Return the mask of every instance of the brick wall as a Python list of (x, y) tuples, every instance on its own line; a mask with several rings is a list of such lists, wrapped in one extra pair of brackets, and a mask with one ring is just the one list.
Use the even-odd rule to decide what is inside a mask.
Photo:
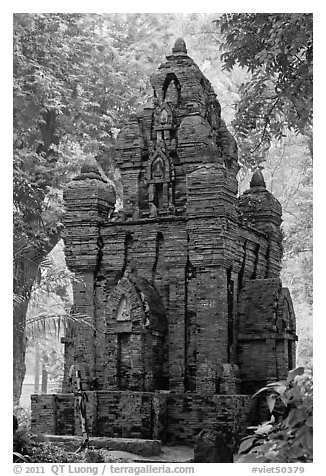
[[(240, 395), (224, 395), (182, 394), (166, 392), (140, 392), (101, 391), (97, 392), (87, 392), (88, 400), (86, 406), (87, 417), (90, 435), (98, 436), (115, 437), (157, 439), (173, 444), (192, 444), (196, 436), (203, 428), (222, 429), (228, 429), (233, 434), (238, 436), (245, 432), (245, 428), (252, 422), (255, 415), (255, 405), (250, 396)], [(63, 394), (59, 395), (32, 395), (32, 430), (39, 433), (56, 434), (81, 434), (80, 419), (73, 394)]]
[(239, 297), (238, 318), (238, 362), (240, 370), (240, 376), (242, 383), (242, 391), (246, 393), (253, 393), (267, 382), (286, 378), (288, 371), (295, 365), (294, 351), (296, 338), (292, 302), (287, 290), (283, 289), (279, 279), (257, 279), (246, 281)]
[(31, 421), (31, 430), (37, 433), (56, 434), (64, 435), (65, 434), (75, 434), (75, 421), (74, 398), (73, 394), (46, 394), (37, 395), (31, 395), (31, 412), (32, 416)]
[[(81, 367), (87, 389), (147, 390), (168, 389), (175, 391), (202, 390), (218, 393), (221, 363), (239, 364), (241, 368), (240, 377), (251, 380), (252, 376), (245, 377), (246, 372), (255, 373), (258, 365), (260, 374), (266, 375), (267, 359), (253, 357), (257, 344), (252, 344), (252, 350), (246, 351), (248, 344), (238, 347), (238, 336), (251, 334), (257, 338), (259, 332), (271, 332), (275, 321), (274, 295), (281, 290), (279, 278), (262, 279), (267, 273), (267, 243), (262, 234), (247, 230), (245, 239), (235, 232), (233, 218), (214, 217), (183, 219), (152, 219), (109, 224), (102, 232), (103, 242), (103, 255), (99, 270), (96, 275), (84, 272), (86, 287), (79, 284), (75, 285), (76, 309), (92, 316), (98, 332), (87, 326), (76, 326), (72, 338), (74, 353), (69, 352), (70, 342), (66, 347), (66, 367), (77, 361)], [(132, 329), (126, 330), (130, 337), (117, 329), (116, 316), (120, 300), (124, 294), (128, 299), (132, 316)], [(149, 333), (137, 323), (145, 323), (144, 305), (139, 294), (146, 294), (136, 282), (146, 281), (154, 290), (146, 296), (151, 315), (150, 322), (156, 333)], [(280, 308), (290, 315), (287, 319), (293, 333), (293, 309), (289, 311), (287, 303), (290, 298), (287, 293)], [(120, 277), (128, 271), (135, 270), (135, 285)], [(124, 363), (132, 370), (128, 380), (121, 378)], [(232, 307), (228, 306), (228, 287), (233, 286)], [(167, 329), (160, 328), (159, 322), (166, 321)], [(257, 352), (262, 353), (265, 344), (262, 343)], [(96, 378), (96, 387), (89, 386)], [(119, 358), (123, 365), (117, 370)], [(232, 327), (232, 342), (228, 325)], [(279, 322), (283, 317), (277, 316)]]
[[(155, 439), (166, 440), (166, 395), (162, 393), (113, 391), (109, 392), (98, 391), (100, 392), (87, 392), (88, 400), (86, 404), (87, 419), (90, 435), (98, 436)], [(75, 398), (73, 394), (57, 394), (55, 395), (32, 395), (32, 430), (38, 433), (57, 434), (81, 434), (80, 418), (78, 410), (75, 404)]]
[(196, 436), (202, 429), (207, 428), (220, 430), (228, 428), (234, 434), (239, 436), (244, 433), (246, 428), (250, 423), (255, 414), (255, 408), (251, 397), (243, 395), (221, 395), (183, 394), (169, 393), (167, 401), (167, 417), (168, 421), (167, 438), (170, 443), (192, 444)]

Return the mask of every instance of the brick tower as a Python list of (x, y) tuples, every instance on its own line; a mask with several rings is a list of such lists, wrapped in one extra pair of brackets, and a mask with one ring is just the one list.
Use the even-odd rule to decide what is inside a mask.
[(294, 364), (296, 334), (293, 307), (288, 290), (283, 288), (279, 278), (282, 258), (281, 205), (267, 189), (261, 171), (254, 172), (249, 190), (238, 198), (238, 175), (237, 144), (221, 117), (221, 108), (210, 83), (187, 53), (185, 42), (178, 38), (167, 60), (152, 77), (153, 102), (131, 117), (117, 138), (117, 160), (123, 183), (123, 210), (112, 214), (115, 198), (113, 187), (104, 178), (95, 162), (87, 165), (66, 190), (66, 252), (68, 265), (83, 275), (85, 285), (76, 286), (74, 295), (76, 311), (89, 314), (94, 327), (72, 326), (65, 340), (66, 354), (66, 377), (64, 389), (68, 393), (67, 373), (73, 363), (82, 370), (84, 385), (90, 396), (89, 410), (94, 435), (158, 437), (171, 441), (191, 442), (201, 428), (225, 426), (236, 432), (243, 427), (251, 393), (268, 381), (283, 378)]

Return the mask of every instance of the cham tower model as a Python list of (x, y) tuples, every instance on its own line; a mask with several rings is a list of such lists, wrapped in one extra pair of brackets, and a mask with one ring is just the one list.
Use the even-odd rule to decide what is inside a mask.
[(267, 189), (261, 172), (254, 173), (248, 190), (239, 197), (237, 175), (239, 169), (236, 143), (221, 117), (221, 107), (210, 83), (187, 53), (185, 42), (178, 38), (168, 58), (152, 77), (153, 103), (131, 117), (117, 138), (117, 162), (123, 183), (123, 210), (115, 212), (116, 192), (94, 161), (87, 163), (69, 185), (65, 193), (65, 239), (67, 266), (83, 277), (83, 283), (74, 284), (74, 309), (76, 313), (90, 316), (92, 325), (71, 324), (65, 338), (65, 375), (62, 394), (32, 396), (33, 426), (37, 429), (47, 422), (47, 433), (78, 434), (79, 426), (68, 376), (72, 364), (79, 369), (88, 396), (87, 413), (91, 435), (158, 439), (169, 442), (191, 443), (203, 428), (226, 428), (237, 433), (245, 427), (251, 402), (250, 395), (267, 382), (283, 378), (295, 364), (295, 319), (290, 293), (280, 282), (282, 250), (281, 205)]

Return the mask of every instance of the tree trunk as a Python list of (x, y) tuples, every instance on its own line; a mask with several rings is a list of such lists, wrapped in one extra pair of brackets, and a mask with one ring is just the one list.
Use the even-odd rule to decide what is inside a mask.
[(48, 373), (45, 366), (45, 364), (43, 361), (42, 366), (42, 376), (41, 389), (41, 393), (47, 393), (48, 379)]
[(40, 379), (40, 351), (38, 345), (37, 345), (35, 349), (35, 360), (34, 379), (34, 393), (39, 393)]
[(39, 267), (43, 259), (53, 248), (59, 239), (59, 233), (54, 233), (51, 237), (47, 249), (43, 249), (42, 254), (37, 250), (17, 259), (15, 263), (14, 276), (14, 293), (21, 298), (21, 302), (14, 305), (13, 320), (13, 399), (14, 405), (19, 405), (23, 382), (26, 370), (25, 362), (26, 346), (27, 342), (26, 333), (26, 317), (29, 301), (34, 283), (40, 271)]
[[(43, 259), (53, 248), (60, 239), (61, 226), (54, 229), (48, 230), (48, 234), (49, 242), (38, 249), (32, 245), (22, 252), (23, 246), (18, 246), (18, 255), (14, 257), (14, 294), (22, 299), (20, 304), (14, 303), (13, 348), (13, 393), (14, 405), (19, 405), (23, 382), (26, 370), (25, 361), (26, 345), (27, 341), (25, 332), (27, 308), (34, 282), (39, 272), (39, 266)], [(51, 109), (44, 113), (43, 117), (44, 121), (40, 124), (40, 128), (42, 136), (42, 142), (39, 146), (36, 152), (39, 153), (45, 152), (47, 156), (51, 153), (50, 147), (52, 143), (56, 144), (60, 143), (56, 134), (56, 114), (55, 110)], [(19, 232), (16, 235), (14, 230), (14, 240), (19, 245), (23, 245), (26, 238), (23, 233)], [(37, 187), (45, 189), (46, 185), (51, 182), (47, 180), (44, 172), (43, 183), (39, 182)]]
[(45, 152), (47, 154), (49, 153), (49, 149), (52, 143), (58, 146), (59, 142), (56, 129), (56, 114), (55, 110), (51, 109), (43, 113), (43, 121), (40, 125), (40, 129), (42, 137), (42, 142), (37, 149), (37, 153)]
[(27, 303), (23, 306), (19, 306), (19, 311), (15, 312), (14, 310), (13, 337), (13, 397), (14, 405), (19, 405), (20, 395), (21, 397), (22, 386), (25, 375), (26, 368), (25, 364), (26, 342), (27, 340), (25, 334), (25, 326), (27, 307)]
[[(27, 340), (25, 331), (26, 325), (26, 316), (28, 307), (28, 303), (31, 295), (33, 284), (39, 272), (39, 264), (41, 260), (40, 254), (35, 254), (33, 249), (20, 254), (17, 258), (14, 255), (14, 294), (19, 297), (19, 302), (14, 302), (13, 320), (13, 395), (14, 405), (19, 405), (23, 382), (26, 370), (25, 361), (25, 357)], [(40, 259), (35, 259), (37, 255)]]

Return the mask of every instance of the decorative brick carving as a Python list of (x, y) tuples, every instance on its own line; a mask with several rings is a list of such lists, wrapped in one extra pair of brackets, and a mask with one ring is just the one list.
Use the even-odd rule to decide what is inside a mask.
[[(169, 442), (193, 442), (197, 433), (206, 427), (217, 431), (222, 424), (237, 433), (245, 425), (244, 410), (251, 398), (237, 393), (251, 393), (267, 381), (282, 378), (295, 364), (295, 319), (289, 291), (283, 289), (279, 278), (282, 258), (281, 205), (267, 189), (261, 172), (255, 172), (248, 190), (238, 198), (237, 173), (239, 169), (236, 143), (221, 117), (221, 107), (210, 83), (187, 53), (185, 42), (178, 38), (171, 54), (152, 77), (153, 101), (131, 117), (117, 138), (117, 162), (121, 172), (124, 194), (124, 210), (116, 214), (112, 213), (115, 198), (112, 186), (106, 182), (95, 162), (85, 166), (80, 175), (68, 186), (65, 196), (67, 212), (65, 220), (67, 262), (72, 269), (83, 273), (86, 286), (76, 285), (74, 293), (76, 311), (88, 313), (94, 327), (73, 326), (66, 340), (66, 374), (72, 364), (81, 368), (85, 389), (95, 392), (89, 404), (94, 434), (154, 438), (164, 434)], [(35, 425), (42, 421), (42, 409), (38, 406), (39, 416), (33, 413)], [(63, 389), (68, 392), (67, 378)]]

